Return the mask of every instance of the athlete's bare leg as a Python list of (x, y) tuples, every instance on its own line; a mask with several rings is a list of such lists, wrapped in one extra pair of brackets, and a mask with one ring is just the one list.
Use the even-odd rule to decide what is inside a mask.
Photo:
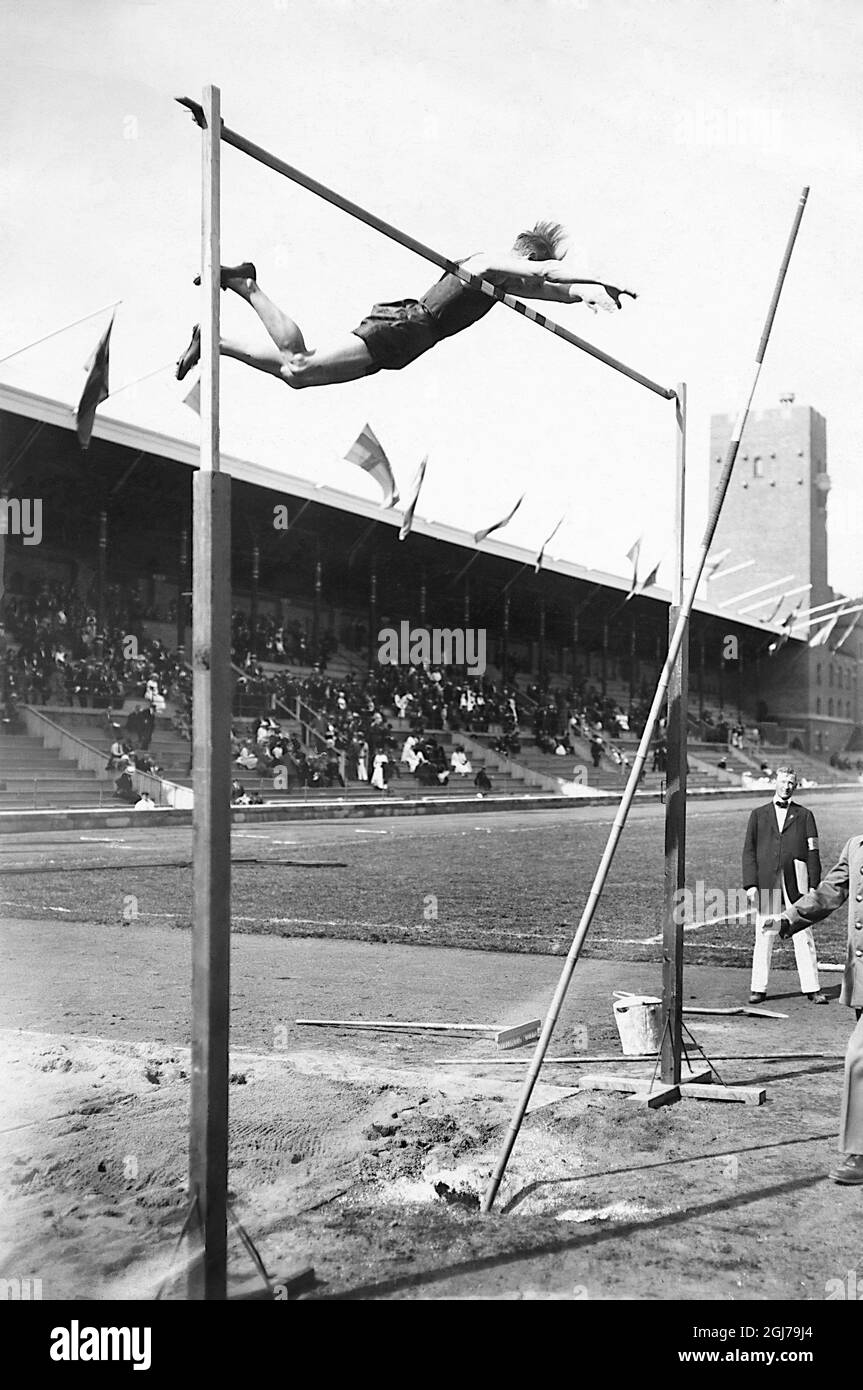
[(220, 349), (221, 353), (245, 362), (259, 370), (280, 376), (293, 389), (348, 382), (362, 378), (375, 370), (375, 364), (364, 342), (353, 334), (326, 350), (308, 350), (300, 327), (262, 291), (254, 278), (244, 276), (226, 281), (226, 286), (245, 299), (255, 311), (275, 344), (277, 355), (249, 350), (223, 340)]
[[(294, 389), (350, 382), (374, 373), (379, 369), (363, 340), (352, 333), (326, 349), (309, 349), (298, 325), (263, 293), (253, 274), (254, 266), (248, 263), (234, 268), (238, 273), (231, 276), (222, 270), (222, 288), (232, 290), (247, 301), (256, 312), (273, 342), (274, 348), (269, 350), (223, 338), (220, 342), (220, 354), (240, 361), (264, 373), (277, 376)], [(176, 377), (181, 381), (200, 359), (200, 329), (196, 325), (189, 345), (178, 362)]]
[(297, 352), (280, 352), (276, 349), (261, 349), (222, 339), (220, 345), (220, 354), (240, 361), (258, 370), (278, 377), (294, 389), (350, 382), (367, 376), (377, 369), (364, 342), (353, 334), (341, 342), (328, 349)]
[(300, 327), (272, 301), (260, 288), (255, 279), (249, 276), (242, 276), (225, 280), (225, 287), (247, 301), (255, 311), (278, 349), (284, 353), (306, 352), (307, 348)]

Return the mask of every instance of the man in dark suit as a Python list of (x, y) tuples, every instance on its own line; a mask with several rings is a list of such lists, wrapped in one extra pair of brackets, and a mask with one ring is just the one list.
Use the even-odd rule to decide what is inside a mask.
[[(777, 937), (775, 919), (821, 879), (817, 826), (812, 812), (791, 799), (798, 783), (795, 768), (785, 765), (777, 769), (775, 794), (772, 802), (753, 810), (747, 826), (742, 863), (743, 885), (756, 912), (755, 940), (751, 981), (750, 1003), (761, 1003), (766, 997), (772, 954)], [(813, 1002), (825, 1004), (829, 1001), (820, 989), (815, 942), (811, 927), (794, 934), (793, 943), (802, 992)]]

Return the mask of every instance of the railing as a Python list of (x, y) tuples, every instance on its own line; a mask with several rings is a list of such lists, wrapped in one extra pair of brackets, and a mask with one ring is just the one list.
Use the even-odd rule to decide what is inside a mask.
[(300, 726), (303, 734), (303, 743), (307, 746), (317, 739), (319, 749), (325, 742), (323, 734), (311, 724), (306, 721), (301, 717), (300, 710), (304, 709), (316, 719), (321, 719), (320, 715), (304, 702), (300, 697), (296, 697), (296, 712), (291, 711), (280, 697), (276, 697), (274, 702), (277, 708), (282, 710), (292, 721)]
[[(57, 779), (34, 777), (15, 777), (16, 782), (26, 782), (29, 790), (20, 792), (17, 804), (11, 807), (2, 807), (3, 812), (11, 812), (28, 809), (70, 809), (57, 807), (58, 792), (42, 792), (39, 787), (42, 783), (54, 781)], [(89, 805), (73, 808), (83, 810), (100, 809), (117, 804), (113, 792), (109, 790), (107, 782), (92, 782), (93, 794), (92, 801)]]
[[(24, 704), (20, 709), (28, 734), (41, 740), (46, 748), (58, 748), (61, 758), (75, 763), (81, 771), (94, 771), (99, 787), (99, 806), (104, 806), (103, 791), (107, 784), (115, 780), (106, 767), (106, 752), (69, 733), (40, 712)], [(128, 769), (135, 791), (148, 793), (157, 806), (171, 806), (192, 807), (192, 790), (152, 774), (135, 769)], [(34, 808), (36, 808), (38, 782), (56, 780), (49, 777), (34, 777)], [(110, 793), (110, 804), (117, 804), (116, 792)]]
[(23, 705), (19, 708), (29, 735), (41, 739), (45, 747), (58, 749), (62, 758), (75, 762), (79, 769), (94, 771), (102, 781), (108, 780), (105, 765), (107, 754), (74, 735), (70, 734), (42, 713), (27, 705)]

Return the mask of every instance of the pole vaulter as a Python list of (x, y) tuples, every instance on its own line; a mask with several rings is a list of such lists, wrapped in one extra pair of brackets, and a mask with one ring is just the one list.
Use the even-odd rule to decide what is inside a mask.
[[(221, 140), (282, 175), (437, 266), (473, 290), (499, 302), (665, 399), (674, 400), (675, 393), (594, 346), (501, 288), (407, 234), (230, 129), (221, 122)], [(633, 294), (595, 280), (572, 278), (559, 265), (548, 270), (554, 281), (548, 290), (538, 293), (535, 288), (519, 288), (531, 297), (552, 299), (561, 302), (585, 302), (620, 308), (620, 294)], [(370, 374), (369, 369), (316, 381), (312, 360), (307, 380), (292, 380), (289, 373), (265, 367), (295, 386), (324, 384)], [(249, 297), (248, 282), (256, 280), (253, 264), (246, 263), (234, 268), (235, 278), (229, 287)], [(530, 279), (530, 262), (511, 257), (506, 267), (513, 279)], [(178, 367), (178, 374), (182, 378), (197, 359), (196, 332)], [(202, 107), (189, 97), (175, 99), (190, 111), (197, 124), (203, 128), (205, 123)], [(578, 290), (578, 286), (590, 286), (601, 294)], [(237, 356), (248, 362), (248, 355), (228, 351), (226, 355)], [(383, 362), (384, 366), (405, 364)]]

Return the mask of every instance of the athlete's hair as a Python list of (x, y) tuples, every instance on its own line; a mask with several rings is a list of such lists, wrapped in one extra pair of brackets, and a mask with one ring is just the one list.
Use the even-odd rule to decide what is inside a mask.
[(777, 778), (780, 773), (786, 773), (792, 776), (797, 780), (797, 770), (792, 764), (782, 764), (777, 768), (776, 772)]
[(566, 238), (566, 231), (560, 224), (547, 221), (538, 221), (531, 230), (519, 233), (512, 247), (515, 251), (531, 260), (543, 260), (560, 259), (563, 254), (562, 248)]

